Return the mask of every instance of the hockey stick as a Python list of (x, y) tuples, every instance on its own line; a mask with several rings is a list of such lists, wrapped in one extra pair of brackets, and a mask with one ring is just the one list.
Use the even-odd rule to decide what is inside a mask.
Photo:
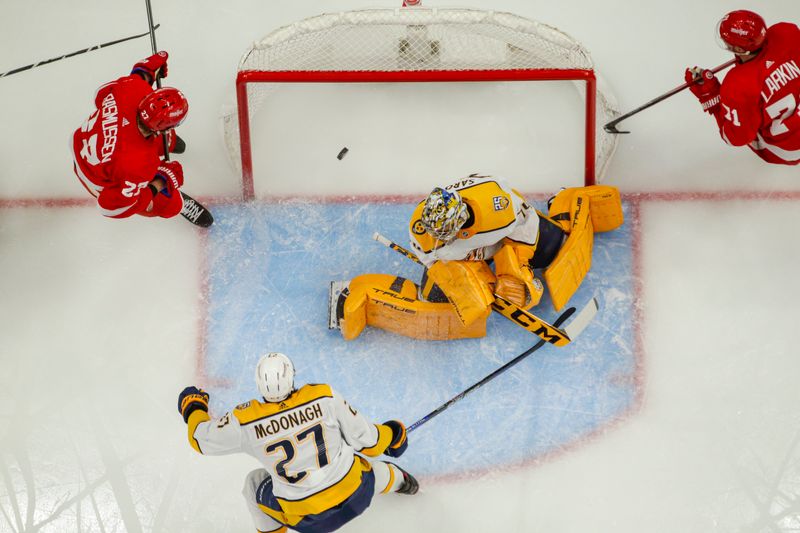
[[(148, 20), (148, 24), (151, 44), (152, 54), (156, 54), (158, 50), (157, 49), (155, 34), (155, 28), (153, 24), (153, 18), (151, 4), (150, 0), (145, 0)], [(164, 160), (169, 161), (169, 145), (168, 136), (166, 135), (162, 135), (162, 139), (164, 151)], [(162, 86), (161, 79), (158, 72), (155, 75), (156, 86), (159, 90)]]
[[(17, 68), (0, 74), (0, 78), (15, 74), (24, 71), (47, 64), (64, 59), (120, 43), (130, 40), (142, 37), (149, 34), (149, 31), (144, 33), (97, 45), (57, 57), (41, 61), (22, 67)], [(156, 25), (153, 30), (157, 29), (161, 25)]]
[[(476, 389), (487, 383), (545, 345), (546, 340), (541, 339), (534, 345), (508, 362), (449, 400), (431, 412), (409, 426), (405, 431), (410, 432), (424, 424)], [(570, 307), (556, 319), (553, 326), (558, 327), (575, 312), (575, 307)]]
[[(573, 321), (566, 327), (562, 329), (558, 324), (550, 324), (537, 316), (517, 306), (501, 296), (494, 294), (495, 298), (492, 309), (545, 341), (560, 347), (568, 344), (582, 332), (595, 315), (599, 308), (597, 300), (593, 298), (584, 306)], [(372, 235), (374, 240), (398, 252), (417, 263), (422, 264), (416, 255), (377, 232)]]
[[(616, 129), (616, 125), (622, 121), (660, 102), (682, 91), (700, 80), (700, 77), (690, 82), (687, 82), (651, 100), (639, 107), (605, 124), (604, 129), (606, 132), (616, 134), (626, 134), (631, 132)], [(712, 69), (711, 72), (716, 73), (727, 68), (737, 61), (735, 58)]]
[[(201, 227), (208, 227), (212, 225), (213, 221), (213, 217), (208, 209), (183, 191), (179, 191), (184, 201), (184, 207), (181, 211), (181, 215), (192, 223)], [(155, 30), (159, 25), (153, 25), (153, 16), (150, 0), (145, 0), (147, 13), (152, 53), (156, 54), (158, 50), (155, 37)], [(163, 144), (164, 160), (169, 161), (169, 143), (167, 134), (161, 135)], [(161, 77), (156, 73), (155, 79), (157, 88), (162, 88)]]

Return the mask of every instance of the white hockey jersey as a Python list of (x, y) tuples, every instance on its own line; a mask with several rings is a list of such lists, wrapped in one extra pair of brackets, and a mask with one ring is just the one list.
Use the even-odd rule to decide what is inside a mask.
[(358, 452), (368, 456), (378, 456), (389, 446), (392, 437), (391, 430), (385, 425), (374, 425), (352, 407), (327, 384), (307, 384), (278, 404), (253, 400), (238, 406), (232, 411), (215, 420), (211, 420), (208, 414), (199, 410), (193, 412), (188, 421), (189, 441), (196, 450), (205, 455), (219, 455), (240, 452), (247, 453), (260, 461), (272, 478), (274, 495), (286, 515), (279, 517), (283, 523), (296, 523), (303, 515), (318, 514), (338, 505), (350, 496), (360, 485), (363, 472), (371, 468), (369, 462), (353, 453)]
[(449, 191), (458, 191), (469, 210), (470, 217), (451, 242), (440, 241), (426, 232), (421, 222), (422, 211), (425, 204), (424, 200), (418, 204), (410, 220), (409, 229), (411, 249), (425, 266), (430, 266), (438, 260), (488, 260), (502, 247), (502, 240), (506, 238), (532, 245), (537, 243), (539, 227), (539, 220), (535, 209), (528, 205), (522, 196), (502, 180), (487, 176), (472, 175), (443, 188)]

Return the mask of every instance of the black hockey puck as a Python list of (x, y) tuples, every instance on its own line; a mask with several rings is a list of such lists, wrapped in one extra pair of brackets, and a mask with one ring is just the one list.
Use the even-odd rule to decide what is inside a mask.
[(347, 147), (343, 147), (338, 154), (337, 157), (338, 160), (342, 160), (347, 153), (348, 153), (348, 149)]

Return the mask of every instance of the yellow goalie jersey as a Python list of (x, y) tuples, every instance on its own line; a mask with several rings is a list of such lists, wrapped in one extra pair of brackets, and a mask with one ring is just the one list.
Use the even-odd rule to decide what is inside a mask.
[(302, 516), (321, 513), (341, 503), (359, 487), (363, 473), (371, 468), (369, 462), (354, 453), (358, 452), (370, 456), (380, 455), (391, 441), (391, 430), (387, 427), (374, 425), (352, 407), (327, 384), (307, 384), (281, 402), (273, 403), (250, 400), (218, 419), (210, 420), (207, 413), (197, 409), (188, 419), (189, 444), (204, 455), (220, 455), (242, 452), (249, 454), (261, 462), (273, 480), (273, 493), (283, 510), (283, 516), (277, 517), (282, 523), (297, 523)]
[(501, 248), (504, 237), (533, 246), (537, 243), (539, 223), (537, 212), (525, 202), (524, 198), (502, 180), (488, 176), (473, 175), (444, 187), (448, 191), (458, 191), (463, 201), (467, 205), (469, 218), (450, 242), (441, 241), (426, 232), (421, 220), (422, 213), (425, 201), (420, 202), (415, 209), (410, 221), (410, 237), (411, 249), (424, 265), (429, 267), (439, 260), (485, 260), (490, 258)]

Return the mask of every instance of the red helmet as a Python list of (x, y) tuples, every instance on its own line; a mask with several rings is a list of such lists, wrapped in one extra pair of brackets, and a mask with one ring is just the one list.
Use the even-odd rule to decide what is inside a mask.
[(155, 132), (161, 132), (176, 127), (184, 121), (188, 111), (188, 102), (180, 91), (171, 87), (163, 87), (154, 91), (143, 98), (138, 107), (138, 116), (145, 127)]
[(724, 48), (735, 52), (736, 47), (748, 53), (753, 53), (762, 47), (766, 39), (767, 28), (764, 19), (759, 15), (749, 10), (737, 10), (726, 14), (720, 21), (718, 25), (718, 35)]

